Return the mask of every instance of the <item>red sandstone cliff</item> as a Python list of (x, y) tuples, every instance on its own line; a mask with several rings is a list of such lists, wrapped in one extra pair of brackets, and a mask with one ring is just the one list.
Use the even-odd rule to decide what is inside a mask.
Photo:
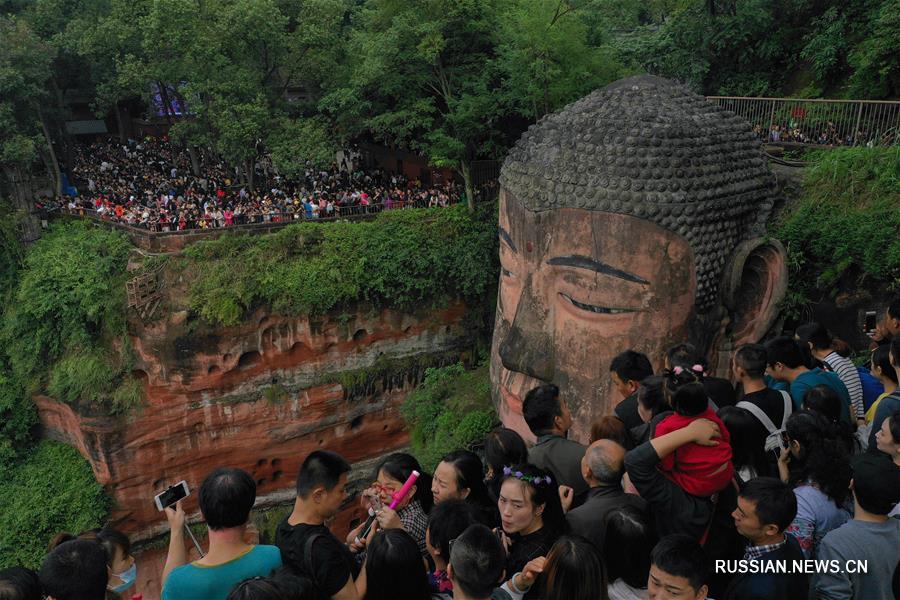
[[(404, 446), (409, 442), (397, 409), (410, 389), (419, 381), (426, 365), (455, 360), (468, 337), (464, 328), (465, 306), (460, 303), (414, 315), (385, 310), (318, 317), (283, 317), (258, 310), (237, 327), (215, 328), (189, 322), (186, 311), (172, 312), (165, 319), (146, 325), (131, 323), (136, 375), (144, 381), (144, 398), (141, 408), (124, 417), (86, 415), (43, 395), (35, 398), (47, 436), (75, 445), (90, 462), (98, 481), (104, 484), (115, 502), (111, 521), (135, 540), (150, 538), (166, 531), (165, 520), (152, 503), (153, 495), (184, 478), (195, 492), (204, 476), (215, 467), (227, 465), (246, 469), (258, 480), (258, 507), (291, 500), (297, 471), (305, 455), (317, 448), (333, 449), (357, 464)], [(146, 590), (158, 589), (158, 581), (146, 580), (147, 572), (141, 579)], [(189, 514), (198, 510), (194, 493), (185, 504)], [(341, 521), (345, 524), (353, 515), (345, 512)]]

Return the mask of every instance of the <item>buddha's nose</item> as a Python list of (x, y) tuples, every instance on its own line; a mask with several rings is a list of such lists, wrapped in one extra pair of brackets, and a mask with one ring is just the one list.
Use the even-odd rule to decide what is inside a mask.
[(533, 291), (532, 279), (530, 275), (524, 284), (514, 319), (506, 337), (501, 342), (498, 352), (503, 366), (508, 370), (523, 373), (546, 382), (552, 381), (555, 371), (553, 336), (549, 330), (549, 310)]

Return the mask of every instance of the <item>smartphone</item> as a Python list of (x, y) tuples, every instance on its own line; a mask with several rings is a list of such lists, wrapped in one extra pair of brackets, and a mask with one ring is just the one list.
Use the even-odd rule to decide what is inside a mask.
[(158, 511), (162, 511), (188, 496), (190, 492), (186, 481), (182, 481), (173, 485), (153, 498)]
[(864, 332), (869, 333), (875, 331), (877, 323), (877, 315), (876, 311), (866, 311), (865, 315), (864, 328)]

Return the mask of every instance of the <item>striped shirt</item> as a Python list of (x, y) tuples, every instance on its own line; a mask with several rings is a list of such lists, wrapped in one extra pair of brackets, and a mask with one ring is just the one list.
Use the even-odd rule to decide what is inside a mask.
[(838, 376), (844, 384), (850, 396), (853, 411), (855, 418), (864, 418), (865, 412), (863, 401), (863, 392), (858, 370), (851, 361), (835, 352), (832, 352), (823, 359)]

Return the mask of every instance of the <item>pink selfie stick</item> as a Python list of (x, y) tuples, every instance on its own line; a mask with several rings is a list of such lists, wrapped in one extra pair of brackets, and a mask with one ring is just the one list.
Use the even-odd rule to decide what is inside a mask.
[(403, 501), (420, 475), (418, 471), (413, 470), (411, 474), (400, 490), (393, 494), (391, 503), (389, 506), (391, 510), (395, 510), (398, 505)]
[[(411, 474), (400, 490), (392, 495), (392, 501), (388, 508), (394, 511), (404, 499), (420, 475), (418, 471), (413, 470)], [(373, 508), (369, 508), (369, 517), (360, 535), (355, 538), (357, 543), (362, 539), (366, 539), (375, 520), (375, 512)]]

